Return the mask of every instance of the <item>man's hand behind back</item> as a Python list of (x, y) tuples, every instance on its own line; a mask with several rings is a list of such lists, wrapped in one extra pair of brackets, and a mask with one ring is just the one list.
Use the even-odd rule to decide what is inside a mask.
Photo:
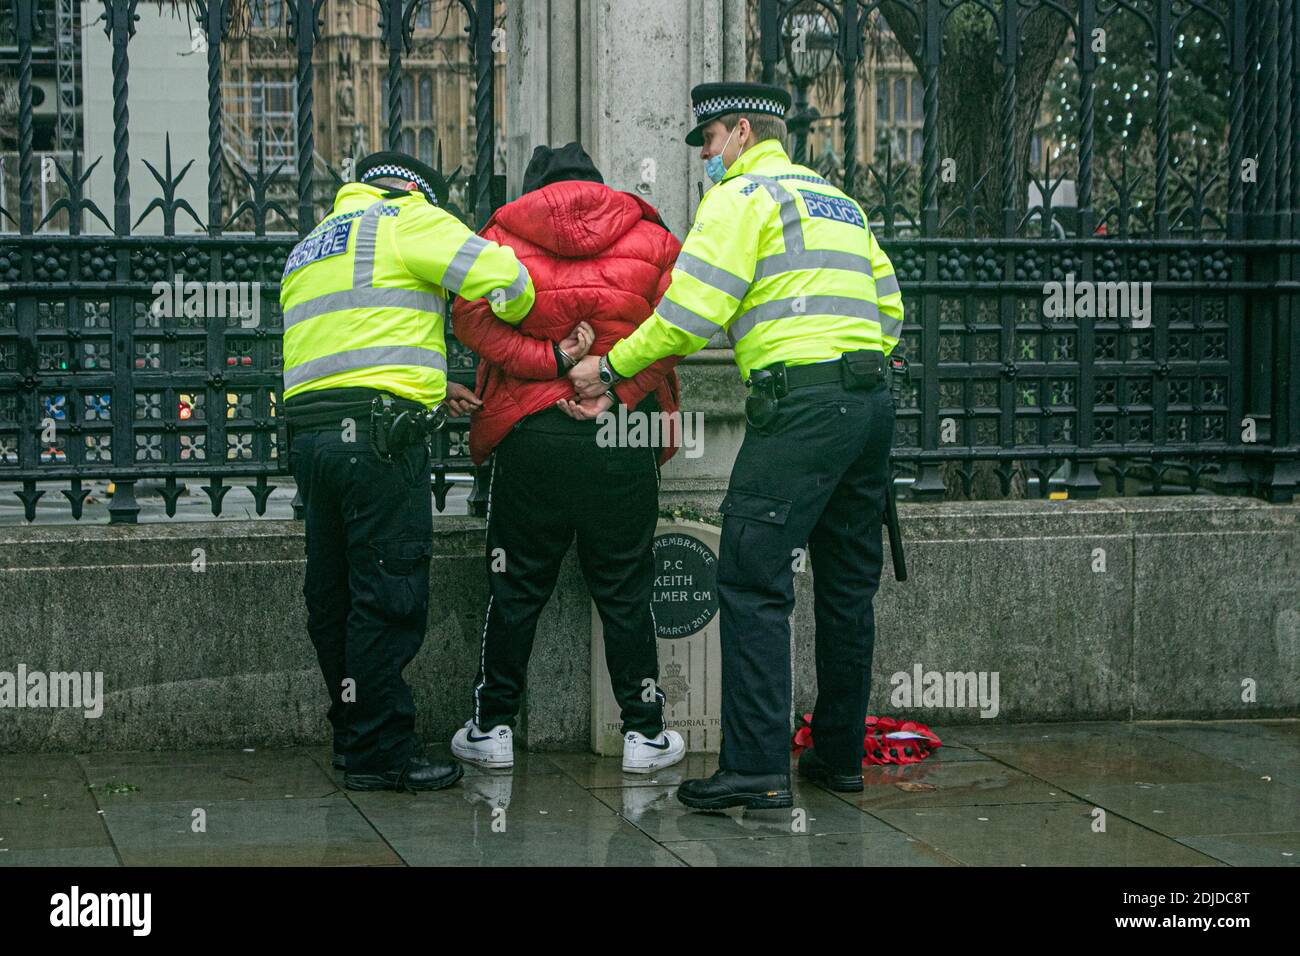
[(599, 379), (599, 360), (597, 356), (588, 355), (578, 362), (569, 373), (570, 380), (573, 384), (575, 390), (580, 398), (594, 398), (602, 394), (607, 387)]
[(579, 420), (593, 420), (612, 406), (612, 401), (608, 396), (602, 393), (599, 397), (579, 400), (573, 399), (561, 399), (556, 402), (556, 406), (572, 418)]
[(574, 363), (586, 356), (595, 338), (594, 329), (585, 321), (580, 321), (569, 334), (558, 346), (569, 358)]
[(483, 401), (477, 397), (472, 390), (458, 383), (448, 381), (445, 400), (450, 414), (455, 417), (460, 417), (469, 415), (483, 407)]

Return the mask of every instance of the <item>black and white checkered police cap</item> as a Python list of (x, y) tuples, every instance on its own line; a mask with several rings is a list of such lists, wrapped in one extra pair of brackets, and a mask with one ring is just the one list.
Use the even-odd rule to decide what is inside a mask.
[(358, 182), (369, 183), (383, 177), (392, 177), (414, 182), (430, 203), (437, 205), (437, 199), (431, 184), (437, 174), (427, 165), (406, 154), (395, 151), (383, 151), (369, 154), (357, 163), (356, 172)]
[(701, 146), (703, 142), (702, 132), (704, 127), (723, 116), (736, 113), (752, 113), (769, 114), (783, 119), (791, 104), (790, 94), (780, 87), (767, 84), (745, 82), (702, 83), (692, 89), (692, 107), (696, 123), (695, 127), (686, 135), (685, 142), (692, 146)]

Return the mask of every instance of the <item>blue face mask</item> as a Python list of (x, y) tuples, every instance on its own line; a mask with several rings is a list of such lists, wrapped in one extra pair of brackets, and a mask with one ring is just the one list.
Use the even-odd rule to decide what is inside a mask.
[(722, 150), (717, 154), (709, 158), (706, 164), (706, 173), (715, 184), (721, 182), (726, 175), (727, 169), (722, 160), (722, 155), (725, 151), (731, 140), (731, 136), (734, 134), (737, 127), (733, 128)]

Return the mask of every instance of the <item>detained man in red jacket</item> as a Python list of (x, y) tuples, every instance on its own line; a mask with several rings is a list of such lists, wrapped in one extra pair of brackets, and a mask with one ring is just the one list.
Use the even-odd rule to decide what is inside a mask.
[[(487, 560), (490, 589), (472, 717), (455, 735), (451, 747), (457, 758), (486, 767), (513, 767), (512, 728), (520, 706), (538, 618), (551, 595), (564, 556), (576, 535), (579, 563), (602, 621), (609, 674), (624, 725), (623, 771), (648, 773), (681, 761), (685, 745), (679, 733), (666, 729), (650, 598), (654, 574), (652, 542), (658, 515), (658, 465), (673, 455), (676, 430), (663, 426), (678, 409), (677, 356), (661, 361), (595, 399), (579, 400), (566, 374), (586, 353), (601, 354), (650, 316), (668, 284), (680, 245), (649, 204), (632, 194), (610, 189), (578, 143), (559, 148), (537, 147), (525, 173), (523, 196), (497, 211), (480, 234), (511, 249), (528, 270), (537, 292), (534, 307), (516, 328), (496, 318), (485, 301), (455, 300), (452, 319), (457, 338), (480, 355), (477, 388), (482, 404), (471, 420), (470, 453), (476, 464), (492, 456), (488, 496)], [(657, 426), (626, 430), (645, 441), (610, 440), (605, 420), (617, 402)]]

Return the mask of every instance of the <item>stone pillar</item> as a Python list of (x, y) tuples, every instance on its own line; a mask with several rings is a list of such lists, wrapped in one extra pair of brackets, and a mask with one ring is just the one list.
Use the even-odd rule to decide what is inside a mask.
[[(746, 3), (740, 0), (507, 0), (507, 169), (509, 198), (519, 196), (523, 172), (535, 146), (581, 141), (612, 188), (636, 192), (658, 208), (669, 229), (683, 239), (706, 181), (698, 149), (686, 146), (683, 139), (691, 127), (690, 88), (701, 82), (746, 79)], [(702, 414), (702, 443), (694, 450), (682, 449), (664, 470), (660, 505), (698, 511), (717, 511), (743, 431), (743, 389), (729, 349), (707, 348), (680, 365), (684, 413)]]

